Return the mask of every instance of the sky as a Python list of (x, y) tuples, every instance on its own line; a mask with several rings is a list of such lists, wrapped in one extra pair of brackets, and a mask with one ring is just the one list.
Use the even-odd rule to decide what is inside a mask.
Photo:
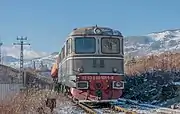
[(180, 5), (180, 0), (0, 0), (0, 33), (1, 41), (5, 44), (3, 45), (11, 46), (13, 42), (17, 42), (16, 39), (17, 36), (27, 36), (28, 41), (31, 45), (31, 49), (38, 51), (51, 53), (52, 52), (59, 51), (67, 36), (74, 28), (95, 25), (104, 26), (112, 28), (121, 31), (124, 36), (145, 35), (149, 33), (154, 32), (160, 31), (168, 29), (175, 29), (180, 28), (180, 10), (179, 3)]

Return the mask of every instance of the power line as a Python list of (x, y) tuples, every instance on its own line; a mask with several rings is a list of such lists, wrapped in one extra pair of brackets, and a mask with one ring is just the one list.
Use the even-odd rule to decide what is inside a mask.
[(23, 58), (24, 54), (23, 56), (24, 47), (22, 46), (27, 45), (31, 45), (29, 43), (25, 43), (23, 42), (27, 40), (27, 37), (24, 37), (20, 36), (22, 37), (17, 37), (17, 40), (20, 42), (16, 43), (13, 43), (13, 45), (20, 45), (21, 49), (20, 50), (20, 77), (18, 78), (22, 79), (24, 85), (25, 85), (25, 81), (24, 72), (23, 65), (24, 61)]

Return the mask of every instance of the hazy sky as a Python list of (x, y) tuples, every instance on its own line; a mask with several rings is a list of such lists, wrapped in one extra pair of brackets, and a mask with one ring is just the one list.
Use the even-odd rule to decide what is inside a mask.
[(59, 51), (62, 44), (67, 35), (75, 28), (78, 27), (88, 26), (97, 24), (101, 26), (105, 26), (120, 30), (124, 36), (137, 35), (143, 35), (147, 34), (151, 32), (164, 30), (169, 29), (180, 28), (180, 0), (0, 0), (0, 33), (1, 39), (4, 43), (4, 45), (12, 45), (13, 42), (16, 42), (16, 36), (27, 36), (32, 46), (33, 50), (49, 52)]

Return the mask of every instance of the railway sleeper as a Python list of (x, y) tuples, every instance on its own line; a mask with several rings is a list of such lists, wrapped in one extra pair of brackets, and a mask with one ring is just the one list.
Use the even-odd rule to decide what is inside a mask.
[(126, 109), (119, 106), (112, 106), (113, 110), (120, 112), (125, 112), (127, 114), (139, 114), (133, 111), (130, 111)]
[(95, 110), (83, 103), (78, 103), (78, 107), (79, 106), (87, 112), (87, 113), (92, 114), (97, 114), (97, 112)]
[(94, 108), (110, 108), (111, 106), (111, 104), (106, 102), (107, 103), (101, 102), (103, 103), (91, 102), (83, 102), (86, 103), (89, 107)]

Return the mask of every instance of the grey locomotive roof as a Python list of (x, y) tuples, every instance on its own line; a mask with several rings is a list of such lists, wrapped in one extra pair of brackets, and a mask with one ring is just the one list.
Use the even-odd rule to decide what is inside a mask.
[[(69, 36), (82, 35), (88, 35), (86, 34), (91, 35), (98, 35), (94, 33), (94, 29), (97, 28), (101, 30), (103, 30), (103, 32), (103, 33), (107, 35), (107, 33), (104, 32), (104, 30), (107, 32), (107, 31), (110, 32), (111, 31), (113, 35), (114, 30), (110, 28), (106, 27), (92, 26), (88, 26), (90, 27), (75, 28), (69, 35)], [(121, 34), (118, 30), (120, 36), (120, 34)]]

